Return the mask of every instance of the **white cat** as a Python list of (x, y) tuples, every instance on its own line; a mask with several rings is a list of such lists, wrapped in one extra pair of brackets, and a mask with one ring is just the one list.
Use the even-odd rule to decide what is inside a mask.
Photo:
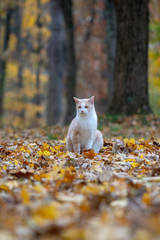
[(92, 98), (86, 99), (79, 99), (74, 97), (74, 98), (76, 105), (77, 114), (75, 118), (72, 121), (69, 127), (66, 142), (67, 149), (70, 151), (75, 151), (73, 152), (79, 153), (85, 149), (92, 149), (95, 151), (94, 152), (98, 153), (101, 147), (102, 149), (103, 145), (103, 138), (102, 133), (98, 130), (97, 129), (97, 115), (95, 111), (94, 102), (94, 96), (90, 97)]

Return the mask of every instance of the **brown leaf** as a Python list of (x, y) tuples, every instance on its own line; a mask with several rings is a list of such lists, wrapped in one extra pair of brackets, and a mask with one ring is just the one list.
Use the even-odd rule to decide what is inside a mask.
[(17, 178), (29, 178), (34, 175), (32, 171), (28, 171), (24, 169), (22, 169), (18, 170), (19, 171), (15, 170), (9, 171), (9, 174)]
[(92, 149), (88, 149), (90, 150), (85, 150), (83, 151), (84, 157), (91, 159), (95, 159), (93, 158), (98, 154), (94, 153), (94, 150)]

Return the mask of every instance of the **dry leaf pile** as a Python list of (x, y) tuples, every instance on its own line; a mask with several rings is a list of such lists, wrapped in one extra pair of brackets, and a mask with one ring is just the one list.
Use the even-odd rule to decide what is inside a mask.
[(11, 240), (19, 239), (28, 240), (51, 240), (55, 239), (70, 240), (74, 239), (83, 240), (130, 240), (156, 240), (160, 239), (160, 138), (155, 138), (139, 139), (114, 137), (109, 139), (105, 136), (104, 146), (98, 155), (91, 150), (86, 151), (81, 155), (68, 152), (65, 145), (65, 140), (49, 140), (45, 135), (43, 131), (37, 130), (24, 130), (20, 132), (9, 129), (5, 131), (1, 131), (0, 148), (0, 239)]

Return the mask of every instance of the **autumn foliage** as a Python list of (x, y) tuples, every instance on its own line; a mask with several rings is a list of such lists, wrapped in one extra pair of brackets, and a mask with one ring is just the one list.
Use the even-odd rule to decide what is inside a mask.
[[(79, 155), (67, 151), (65, 142), (66, 130), (58, 128), (39, 130), (37, 129), (18, 131), (10, 129), (1, 130), (0, 135), (0, 208), (1, 212), (0, 219), (0, 238), (8, 240), (21, 239), (38, 239), (42, 240), (55, 239), (82, 239), (92, 240), (101, 239), (113, 239), (111, 240), (130, 239), (136, 240), (147, 239), (159, 239), (160, 235), (160, 215), (159, 210), (160, 204), (159, 193), (160, 171), (160, 140), (158, 137), (160, 133), (157, 127), (159, 120), (150, 116), (147, 123), (136, 118), (125, 118), (121, 124), (122, 129), (118, 128), (118, 122), (114, 123), (109, 122), (103, 127), (104, 139), (104, 146), (97, 155), (91, 150), (84, 151), (84, 154)], [(59, 141), (51, 139), (49, 132), (54, 132)], [(124, 138), (119, 136), (124, 134)], [(152, 138), (146, 136), (152, 136)]]

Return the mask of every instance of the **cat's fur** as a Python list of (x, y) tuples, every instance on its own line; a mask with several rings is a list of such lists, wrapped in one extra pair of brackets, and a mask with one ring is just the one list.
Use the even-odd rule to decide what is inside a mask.
[(76, 105), (77, 114), (75, 118), (72, 121), (69, 127), (66, 143), (67, 149), (74, 152), (79, 153), (85, 149), (92, 149), (97, 153), (103, 146), (103, 138), (102, 133), (98, 130), (97, 129), (97, 115), (95, 111), (94, 102), (94, 96), (90, 97), (92, 98), (86, 99), (78, 99), (74, 97), (74, 98)]

